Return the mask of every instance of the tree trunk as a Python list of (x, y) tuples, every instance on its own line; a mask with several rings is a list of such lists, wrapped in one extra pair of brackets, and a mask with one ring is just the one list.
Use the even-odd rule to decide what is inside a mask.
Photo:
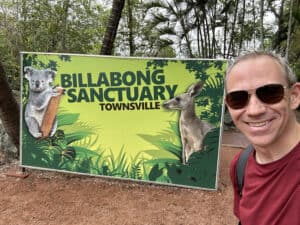
[(134, 27), (133, 20), (132, 3), (131, 1), (133, 0), (127, 0), (128, 19), (129, 36), (129, 48), (130, 56), (133, 56), (135, 52), (134, 38), (133, 35), (134, 30), (133, 25)]
[(288, 26), (287, 41), (286, 47), (286, 51), (285, 56), (286, 60), (288, 60), (289, 54), (290, 41), (291, 37), (292, 27), (293, 14), (292, 16), (293, 10), (293, 0), (291, 0), (290, 3), (290, 10), (289, 8), (290, 12)]
[(283, 41), (287, 39), (287, 26), (285, 25), (284, 10), (285, 0), (281, 0), (280, 9), (279, 8), (279, 13), (274, 13), (278, 22), (277, 27), (278, 25), (278, 29), (273, 40), (272, 45), (272, 49), (274, 49), (278, 52), (282, 51), (281, 50), (280, 47), (280, 43)]
[(19, 106), (16, 100), (13, 95), (12, 91), (7, 81), (3, 65), (2, 64), (0, 60), (0, 118), (4, 127), (5, 130), (12, 140), (15, 146), (19, 149), (19, 130), (20, 118), (19, 113), (20, 111)]
[(217, 8), (217, 0), (214, 5), (213, 11), (213, 15), (211, 19), (209, 20), (211, 20), (212, 32), (212, 58), (216, 58), (216, 35), (215, 37), (216, 33), (216, 22), (217, 16), (216, 18)]
[[(252, 10), (253, 22), (255, 25), (257, 20), (256, 9), (255, 4), (255, 0), (252, 0)], [(254, 28), (254, 30), (252, 38), (254, 42), (254, 47), (256, 50), (256, 39), (257, 37), (256, 32), (256, 28)]]
[(64, 13), (62, 15), (62, 24), (61, 41), (61, 48), (63, 52), (67, 52), (66, 43), (67, 26), (68, 11), (69, 11), (70, 4), (70, 0), (65, 0), (63, 3), (63, 9)]
[(229, 56), (236, 56), (235, 51), (235, 41), (234, 41), (236, 33), (235, 32), (235, 28), (238, 14), (239, 0), (235, 0), (235, 5), (234, 16), (232, 24), (230, 37), (227, 54), (227, 57), (225, 58), (229, 58)]
[(260, 49), (263, 50), (264, 50), (264, 26), (263, 28), (264, 21), (263, 23), (264, 17), (264, 0), (260, 0)]
[[(227, 49), (227, 34), (229, 27), (228, 29), (229, 18), (228, 20), (229, 16), (228, 18), (228, 12), (227, 10), (223, 10), (223, 11), (225, 14), (224, 23), (223, 21), (224, 25), (223, 41), (223, 57), (226, 58), (228, 57), (226, 57), (227, 55), (226, 53)], [(224, 3), (224, 9), (226, 8), (226, 4), (228, 3)]]
[(113, 0), (111, 14), (108, 21), (105, 34), (100, 53), (102, 55), (112, 55), (113, 45), (117, 32), (118, 27), (120, 19), (121, 19), (122, 11), (124, 7), (125, 4), (125, 0)]
[(241, 21), (239, 21), (240, 26), (241, 24), (241, 29), (239, 38), (239, 42), (238, 55), (240, 55), (243, 45), (244, 33), (245, 16), (246, 10), (246, 0), (243, 0), (242, 10), (242, 14)]

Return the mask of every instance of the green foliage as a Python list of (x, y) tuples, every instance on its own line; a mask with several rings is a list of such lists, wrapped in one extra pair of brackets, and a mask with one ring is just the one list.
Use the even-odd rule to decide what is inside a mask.
[[(297, 80), (300, 81), (300, 62), (299, 58), (300, 54), (300, 45), (299, 41), (295, 41), (300, 39), (300, 26), (299, 28), (295, 30), (295, 31), (292, 35), (292, 37), (294, 41), (291, 42), (291, 46), (289, 52), (289, 62), (291, 63), (293, 70), (295, 73), (297, 77)], [(300, 21), (298, 22), (299, 24), (300, 22)]]
[[(224, 92), (224, 79), (225, 69), (227, 62), (222, 60), (209, 60), (205, 61), (201, 60), (197, 61), (193, 60), (185, 60), (181, 62), (185, 65), (185, 66), (188, 71), (194, 76), (195, 80), (205, 81), (205, 85), (198, 97), (195, 98), (195, 102), (196, 106), (201, 107), (206, 109), (200, 112), (200, 118), (217, 125), (220, 125), (221, 118), (222, 112), (223, 96)], [(173, 62), (171, 61), (162, 59), (147, 61), (147, 68), (153, 67), (154, 69), (159, 68), (163, 68), (164, 66), (168, 66), (168, 63)], [(176, 62), (176, 60), (173, 61)]]
[[(139, 135), (139, 136), (157, 146), (160, 150), (149, 150), (144, 152), (154, 157), (152, 160), (145, 161), (146, 164), (150, 166), (150, 171), (148, 176), (150, 181), (163, 182), (181, 185), (195, 186), (198, 187), (215, 188), (219, 141), (219, 127), (213, 130), (207, 134), (204, 140), (204, 150), (193, 153), (189, 159), (188, 164), (184, 165), (180, 162), (181, 156), (181, 146), (173, 143), (174, 142), (180, 142), (178, 132), (174, 134), (173, 131), (177, 130), (174, 123), (170, 123), (170, 129), (157, 135), (149, 136), (151, 135)], [(161, 157), (165, 154), (162, 152), (167, 152), (170, 154), (165, 158)], [(174, 138), (178, 140), (173, 140)]]
[(27, 51), (62, 52), (70, 52), (85, 53), (99, 51), (99, 39), (100, 41), (105, 30), (103, 30), (105, 19), (108, 13), (100, 5), (92, 4), (78, 0), (72, 1), (72, 4), (68, 4), (66, 0), (59, 0), (54, 2), (48, 1), (39, 2), (32, 0), (22, 0), (21, 17), (25, 19), (20, 21), (20, 28), (23, 39), (23, 44), (27, 46)]
[(211, 188), (215, 188), (218, 155), (219, 141), (219, 128), (216, 128), (207, 134), (204, 140), (204, 150), (192, 154), (186, 166), (181, 163), (181, 156), (182, 148), (180, 142), (180, 136), (177, 122), (169, 122), (169, 128), (156, 135), (150, 135), (140, 134), (139, 136), (148, 142), (156, 146), (159, 150), (148, 150), (144, 152), (153, 158), (144, 162), (150, 168), (148, 177), (150, 181), (172, 183), (172, 184), (193, 186)]
[(226, 62), (221, 60), (211, 61), (210, 60), (204, 61), (197, 61), (187, 60), (183, 62), (188, 70), (192, 73), (194, 73), (195, 79), (198, 80), (205, 81), (205, 84), (198, 97), (195, 98), (195, 104), (206, 109), (200, 112), (200, 119), (205, 119), (214, 124), (219, 124), (221, 120), (223, 99), (224, 89), (224, 77)]
[(218, 155), (219, 133), (219, 129), (215, 129), (208, 133), (205, 138), (204, 142), (204, 146), (205, 146), (203, 151), (193, 153), (190, 158), (187, 165), (170, 164), (166, 164), (167, 169), (168, 171), (168, 175), (170, 179), (173, 183), (192, 186), (200, 186), (210, 188), (215, 188), (216, 179), (217, 163)]
[(113, 155), (116, 154), (112, 151), (109, 152), (109, 154), (105, 154), (105, 152), (103, 152), (96, 157), (92, 161), (90, 165), (92, 174), (102, 175), (106, 176), (115, 177), (135, 179), (142, 180), (147, 180), (147, 177), (145, 173), (143, 168), (144, 158), (139, 154), (134, 158), (129, 158), (126, 153), (124, 148), (121, 148), (118, 155)]
[[(180, 162), (181, 158), (181, 151), (180, 136), (178, 128), (178, 123), (176, 122), (169, 122), (169, 129), (166, 129), (160, 132), (156, 135), (140, 134), (138, 136), (157, 147), (160, 150), (150, 150), (144, 151), (144, 153), (149, 154), (153, 159), (154, 160), (149, 160), (148, 159), (147, 164), (153, 164), (169, 162)], [(165, 156), (166, 158), (162, 157)]]
[(223, 98), (222, 97), (224, 93), (224, 82), (223, 78), (219, 77), (215, 79), (209, 78), (206, 82), (204, 87), (201, 92), (201, 96), (195, 99), (196, 105), (199, 106), (205, 106), (209, 105), (211, 109), (204, 111), (201, 112), (200, 117), (202, 119), (209, 118), (209, 121), (214, 124), (220, 124), (221, 119), (222, 111)]
[(95, 54), (99, 52), (107, 18), (110, 11), (104, 9), (100, 4), (92, 1), (85, 1), (77, 0), (69, 1), (65, 0), (49, 1), (21, 0), (15, 1), (1, 0), (0, 17), (1, 24), (0, 35), (0, 60), (4, 66), (7, 77), (12, 89), (16, 90), (20, 90), (20, 81), (19, 76), (20, 72), (20, 62), (19, 57), (20, 51), (47, 52), (61, 52), (76, 53)]
[(119, 25), (118, 32), (115, 42), (115, 54), (120, 55), (140, 56), (155, 57), (175, 57), (176, 53), (175, 49), (171, 46), (174, 41), (166, 38), (160, 38), (161, 33), (158, 29), (154, 29), (151, 21), (147, 20), (147, 23), (145, 20), (148, 14), (146, 5), (148, 4), (143, 1), (131, 0), (126, 1), (126, 6), (123, 10), (122, 18)]
[(155, 60), (147, 62), (147, 68), (154, 67), (152, 68), (157, 69), (157, 67), (163, 68), (163, 67), (168, 65), (168, 60), (158, 59), (159, 60)]
[(71, 125), (76, 122), (77, 123), (81, 123), (75, 120), (69, 122), (67, 118), (72, 118), (72, 115), (66, 114), (60, 114), (59, 118), (66, 118), (61, 120), (66, 122), (63, 124), (59, 124), (58, 129), (53, 137), (49, 137), (44, 139), (36, 139), (31, 136), (28, 131), (24, 122), (23, 121), (22, 156), (22, 163), (29, 165), (46, 168), (68, 170), (73, 171), (74, 164), (82, 163), (76, 159), (83, 157), (88, 158), (95, 155), (94, 152), (87, 149), (72, 144), (75, 142), (84, 139), (89, 136), (93, 134), (91, 127), (81, 124), (81, 129), (77, 131), (70, 134), (65, 134), (62, 127), (67, 124)]
[[(137, 179), (145, 179), (146, 175), (145, 176), (143, 165), (144, 159), (138, 155), (134, 159), (129, 160), (123, 147), (117, 156), (111, 150), (108, 155), (104, 150), (98, 149), (97, 151), (88, 149), (98, 141), (90, 137), (95, 129), (78, 121), (79, 119), (79, 114), (69, 113), (61, 113), (58, 115), (59, 125), (58, 129), (53, 137), (49, 137), (41, 140), (37, 140), (32, 137), (25, 128), (27, 126), (23, 121), (23, 137), (22, 164), (26, 166), (27, 165), (44, 168), (63, 170), (67, 171), (83, 173), (117, 177)], [(80, 129), (74, 129), (74, 124), (79, 125)], [(71, 133), (65, 133), (63, 129), (71, 130)]]
[[(23, 66), (31, 66), (36, 68), (37, 69), (43, 69), (47, 68), (51, 69), (55, 71), (57, 71), (57, 69), (58, 65), (56, 61), (50, 60), (49, 60), (47, 64), (44, 62), (39, 60), (37, 54), (29, 54), (25, 53), (27, 54), (23, 54)], [(65, 58), (60, 58), (63, 59)]]

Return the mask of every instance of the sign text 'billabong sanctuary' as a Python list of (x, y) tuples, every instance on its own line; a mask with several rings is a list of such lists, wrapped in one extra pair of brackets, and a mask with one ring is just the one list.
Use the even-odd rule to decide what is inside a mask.
[(73, 73), (69, 74), (65, 73), (61, 74), (61, 86), (66, 89), (66, 93), (69, 103), (90, 102), (99, 102), (100, 109), (109, 111), (112, 110), (145, 110), (160, 109), (160, 102), (168, 99), (174, 97), (178, 85), (165, 85), (165, 77), (163, 69), (149, 70), (148, 69), (144, 71), (139, 70), (134, 72), (133, 71), (117, 72), (116, 71), (110, 72), (100, 72), (96, 75), (89, 72), (85, 73)]

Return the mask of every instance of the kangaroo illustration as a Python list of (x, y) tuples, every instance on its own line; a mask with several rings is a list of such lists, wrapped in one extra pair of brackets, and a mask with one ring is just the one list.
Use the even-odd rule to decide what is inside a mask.
[(186, 93), (183, 93), (163, 103), (163, 107), (167, 109), (176, 110), (181, 110), (179, 121), (179, 125), (182, 145), (182, 163), (186, 164), (188, 160), (192, 153), (199, 151), (203, 149), (203, 141), (205, 136), (214, 126), (207, 122), (200, 120), (197, 116), (195, 112), (194, 99), (200, 92), (205, 82), (198, 82), (198, 83), (191, 85), (188, 89)]

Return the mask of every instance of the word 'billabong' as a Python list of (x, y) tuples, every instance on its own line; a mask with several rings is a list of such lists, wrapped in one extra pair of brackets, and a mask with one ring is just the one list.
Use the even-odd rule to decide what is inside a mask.
[(98, 75), (92, 75), (92, 73), (88, 73), (84, 74), (80, 73), (66, 74), (61, 74), (61, 86), (66, 89), (66, 93), (68, 97), (68, 102), (72, 103), (75, 102), (106, 102), (110, 103), (114, 102), (133, 101), (144, 101), (165, 100), (173, 97), (177, 89), (177, 85), (165, 85), (165, 75), (161, 69), (151, 71), (147, 69), (144, 74), (142, 71), (131, 72), (133, 71), (127, 71), (123, 73), (119, 72), (99, 72)]

